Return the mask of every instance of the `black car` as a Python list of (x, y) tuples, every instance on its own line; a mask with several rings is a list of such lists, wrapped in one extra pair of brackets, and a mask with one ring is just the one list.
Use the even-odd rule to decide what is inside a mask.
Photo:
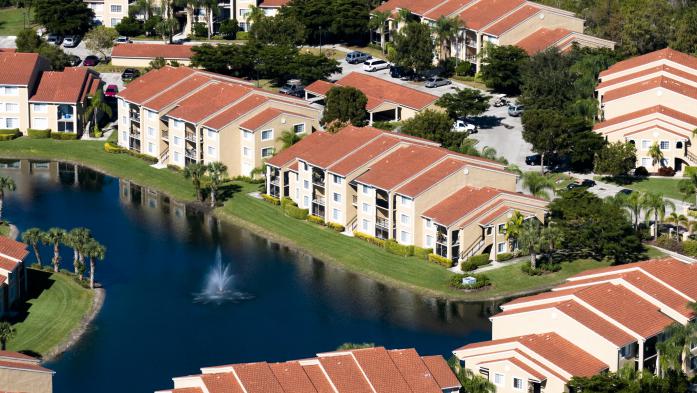
[(590, 188), (596, 185), (596, 181), (588, 179), (585, 179), (579, 183), (570, 183), (567, 187), (567, 189), (571, 190), (577, 188)]
[(81, 64), (82, 60), (79, 56), (73, 55), (69, 55), (68, 58), (69, 64), (71, 67), (75, 67)]
[(525, 161), (526, 165), (536, 166), (541, 165), (541, 155), (539, 154), (533, 154), (535, 155), (526, 156)]
[(126, 68), (128, 69), (125, 69), (121, 76), (122, 80), (127, 80), (134, 79), (140, 76), (140, 71), (136, 69), (130, 68)]
[(407, 68), (402, 67), (392, 65), (394, 66), (390, 66), (390, 76), (393, 78), (407, 79), (411, 79), (413, 76), (413, 71)]

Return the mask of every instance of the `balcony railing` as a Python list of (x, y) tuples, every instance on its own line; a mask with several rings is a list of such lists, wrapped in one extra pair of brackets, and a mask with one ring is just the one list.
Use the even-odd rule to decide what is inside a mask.
[(377, 218), (376, 221), (376, 226), (381, 228), (388, 229), (389, 227), (389, 220), (388, 220), (384, 218)]
[(323, 206), (325, 205), (325, 198), (323, 197), (319, 197), (313, 200), (313, 204), (315, 204)]
[(141, 135), (140, 131), (136, 130), (131, 130), (130, 135), (130, 137), (135, 138), (140, 138), (141, 136)]
[(135, 112), (131, 112), (130, 115), (130, 119), (131, 121), (140, 122), (140, 114)]
[(185, 136), (185, 138), (187, 141), (194, 142), (194, 143), (198, 141), (196, 139), (196, 134), (192, 133), (186, 133)]
[(280, 182), (279, 178), (273, 178), (270, 180), (270, 184), (278, 186)]
[(186, 150), (185, 153), (185, 157), (194, 160), (198, 160), (196, 156), (196, 154), (194, 150)]
[(383, 199), (376, 199), (376, 205), (381, 208), (388, 209), (389, 207), (388, 201)]

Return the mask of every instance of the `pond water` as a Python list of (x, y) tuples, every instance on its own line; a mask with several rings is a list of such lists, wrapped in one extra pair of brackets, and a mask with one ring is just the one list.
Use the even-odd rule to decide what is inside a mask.
[[(151, 392), (171, 387), (171, 377), (197, 373), (200, 367), (250, 361), (279, 361), (313, 356), (316, 352), (331, 351), (344, 342), (370, 342), (390, 348), (414, 347), (423, 354), (448, 354), (459, 345), (490, 338), (489, 316), (498, 305), (491, 302), (466, 304), (422, 297), (404, 290), (394, 289), (337, 268), (196, 211), (151, 190), (69, 164), (21, 161), (8, 161), (1, 164), (0, 175), (14, 177), (18, 190), (7, 195), (4, 214), (22, 230), (35, 226), (45, 229), (55, 226), (66, 228), (85, 226), (108, 248), (107, 259), (98, 265), (97, 279), (107, 290), (105, 305), (89, 331), (70, 351), (47, 365), (56, 371), (53, 390), (57, 393), (93, 393)], [(207, 288), (207, 278), (215, 265), (218, 247), (222, 263), (228, 267), (232, 289), (244, 295), (232, 302), (203, 302), (196, 299)], [(68, 249), (63, 251), (63, 266), (71, 270), (72, 258)], [(43, 248), (44, 261), (50, 259), (50, 249)]]

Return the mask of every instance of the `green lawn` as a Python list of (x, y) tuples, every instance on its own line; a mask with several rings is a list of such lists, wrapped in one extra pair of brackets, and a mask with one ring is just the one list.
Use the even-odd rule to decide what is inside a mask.
[(0, 35), (16, 36), (25, 26), (25, 18), (24, 9), (11, 7), (6, 8), (0, 8)]
[(195, 197), (195, 193), (190, 181), (186, 180), (181, 174), (165, 169), (156, 169), (151, 167), (144, 161), (125, 154), (116, 154), (106, 153), (103, 149), (103, 142), (95, 141), (60, 141), (49, 139), (31, 139), (23, 137), (10, 141), (0, 142), (0, 157), (7, 158), (27, 158), (50, 159), (83, 164), (111, 175), (131, 180), (140, 185), (152, 187), (164, 192), (181, 201), (192, 201)]
[(30, 305), (26, 319), (19, 323), (15, 324), (16, 336), (8, 342), (8, 349), (15, 351), (30, 351), (43, 355), (47, 354), (51, 349), (65, 341), (92, 307), (93, 292), (80, 286), (70, 277), (64, 274), (54, 274), (32, 269), (28, 269), (30, 285), (39, 286), (39, 288), (32, 287), (31, 291), (40, 292), (39, 296), (28, 301)]
[[(619, 185), (625, 188), (634, 190), (640, 192), (648, 192), (661, 193), (666, 197), (681, 200), (684, 198), (678, 188), (678, 184), (681, 178), (647, 178), (631, 182), (633, 183), (625, 184), (623, 183)], [(613, 183), (612, 181), (605, 177), (600, 176), (596, 176), (595, 180)]]
[(0, 224), (0, 235), (3, 236), (8, 236), (10, 231), (10, 227), (8, 223), (4, 222), (3, 222), (1, 223)]

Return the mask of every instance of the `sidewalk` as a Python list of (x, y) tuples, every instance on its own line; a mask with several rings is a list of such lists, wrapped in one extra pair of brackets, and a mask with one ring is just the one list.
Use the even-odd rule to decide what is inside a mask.
[(477, 274), (501, 268), (507, 266), (513, 265), (530, 260), (530, 256), (521, 256), (523, 257), (514, 258), (510, 260), (502, 262), (494, 261), (487, 265), (480, 267), (474, 271), (464, 272), (460, 270), (460, 265), (454, 266), (447, 270), (457, 274)]

